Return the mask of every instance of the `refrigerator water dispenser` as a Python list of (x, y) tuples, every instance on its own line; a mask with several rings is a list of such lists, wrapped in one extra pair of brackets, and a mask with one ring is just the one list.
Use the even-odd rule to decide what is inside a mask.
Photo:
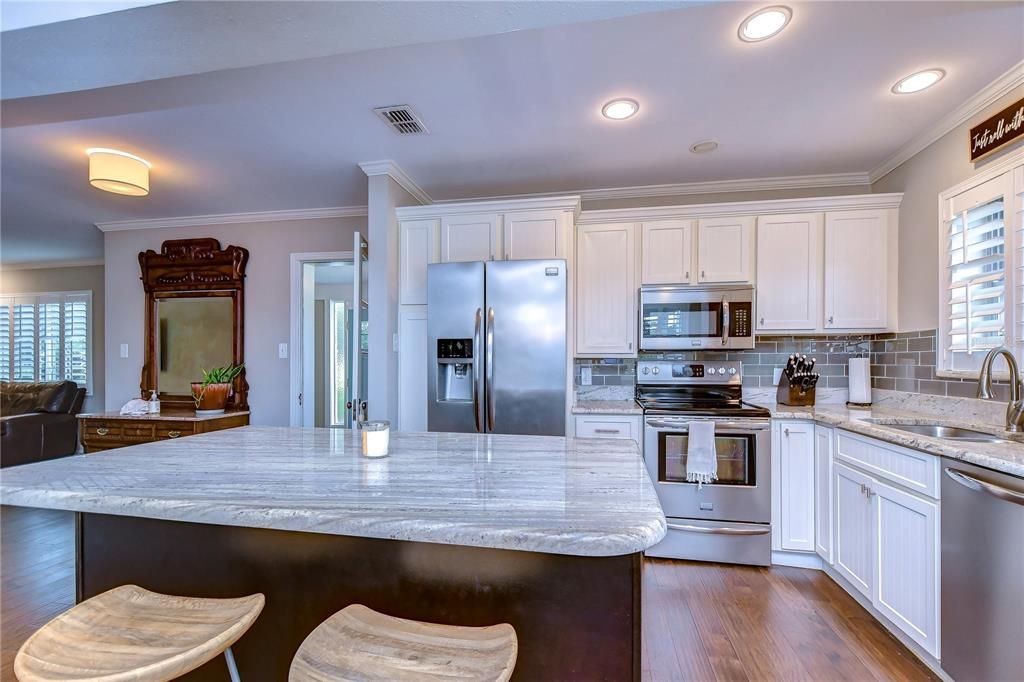
[(437, 380), (438, 394), (435, 399), (440, 402), (467, 401), (472, 401), (473, 391), (473, 339), (437, 339)]

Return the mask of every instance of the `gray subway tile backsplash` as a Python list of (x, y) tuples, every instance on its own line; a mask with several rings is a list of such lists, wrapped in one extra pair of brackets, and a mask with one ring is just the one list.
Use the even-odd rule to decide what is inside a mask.
[[(684, 361), (702, 361), (737, 360), (743, 363), (744, 387), (772, 387), (773, 369), (783, 367), (791, 354), (800, 353), (817, 359), (816, 369), (822, 376), (821, 385), (831, 388), (848, 388), (848, 360), (855, 357), (871, 357), (872, 384), (875, 388), (961, 397), (975, 397), (976, 381), (936, 377), (936, 329), (920, 331), (861, 335), (758, 336), (752, 350), (723, 352), (707, 351), (667, 353), (663, 356)], [(589, 365), (592, 369), (592, 385), (631, 386), (635, 383), (636, 361), (632, 359), (600, 359), (580, 358), (575, 361), (575, 385), (581, 386), (581, 368)], [(995, 393), (998, 398), (1008, 397), (1008, 384), (996, 382)]]

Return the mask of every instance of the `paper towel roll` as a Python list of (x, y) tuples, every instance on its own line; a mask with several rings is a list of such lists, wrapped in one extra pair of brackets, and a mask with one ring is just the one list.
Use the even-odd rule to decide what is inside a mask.
[(870, 404), (872, 400), (871, 393), (870, 358), (853, 358), (849, 360), (849, 402), (857, 404)]

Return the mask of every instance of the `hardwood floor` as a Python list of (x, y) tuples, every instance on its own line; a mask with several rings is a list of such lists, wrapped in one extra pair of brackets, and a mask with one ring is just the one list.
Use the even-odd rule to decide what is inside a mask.
[[(643, 582), (643, 678), (652, 682), (730, 680), (935, 680), (933, 675), (844, 591), (821, 572), (781, 567), (766, 569), (650, 559), (645, 562)], [(13, 659), (22, 642), (37, 628), (74, 603), (74, 541), (73, 516), (68, 513), (3, 507), (0, 511), (0, 680), (13, 680)]]

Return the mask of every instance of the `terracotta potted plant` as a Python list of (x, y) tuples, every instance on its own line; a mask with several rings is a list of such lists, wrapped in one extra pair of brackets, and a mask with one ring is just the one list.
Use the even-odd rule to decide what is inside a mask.
[(203, 382), (193, 382), (191, 386), (197, 414), (218, 414), (224, 412), (228, 401), (232, 393), (233, 380), (241, 373), (244, 365), (230, 365), (225, 367), (218, 367), (208, 370), (203, 370)]

